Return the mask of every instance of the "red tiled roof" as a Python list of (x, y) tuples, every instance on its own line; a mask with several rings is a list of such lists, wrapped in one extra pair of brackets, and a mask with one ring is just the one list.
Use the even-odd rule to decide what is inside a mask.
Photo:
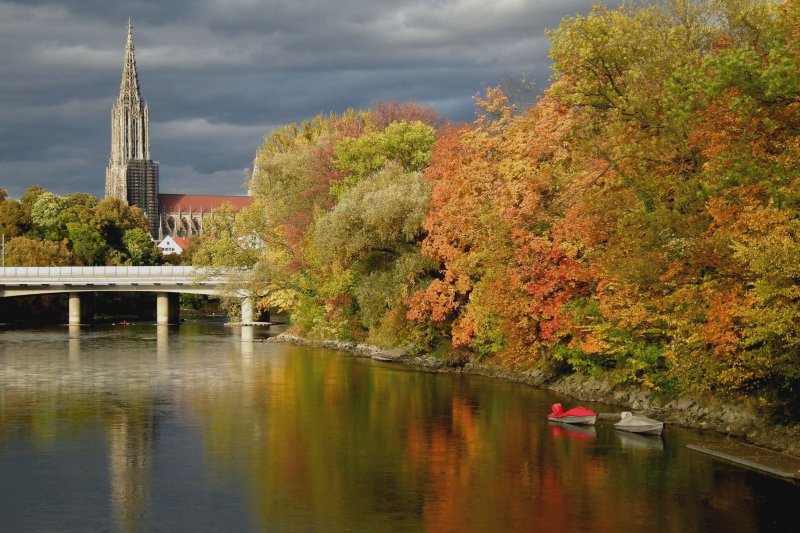
[(252, 204), (252, 197), (248, 196), (223, 196), (201, 195), (165, 194), (159, 194), (159, 212), (164, 213), (185, 212), (204, 212), (209, 213), (226, 203), (233, 205), (238, 211)]
[(188, 250), (188, 249), (191, 244), (191, 240), (187, 238), (179, 237), (173, 237), (173, 241), (184, 251)]

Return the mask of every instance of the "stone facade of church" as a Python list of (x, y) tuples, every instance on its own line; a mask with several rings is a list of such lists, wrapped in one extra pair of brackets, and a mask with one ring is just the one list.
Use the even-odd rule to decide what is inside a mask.
[(230, 204), (237, 212), (252, 204), (252, 198), (248, 196), (223, 196), (201, 195), (167, 194), (159, 194), (159, 225), (158, 236), (159, 240), (166, 236), (192, 238), (202, 235), (203, 222), (213, 216), (213, 211), (224, 204)]
[(129, 19), (119, 96), (111, 111), (111, 152), (105, 176), (105, 196), (117, 198), (133, 206), (141, 208), (149, 223), (152, 238), (160, 240), (169, 235), (173, 237), (195, 237), (201, 235), (203, 223), (212, 214), (213, 210), (224, 204), (231, 204), (238, 210), (250, 204), (252, 199), (247, 196), (213, 196), (198, 194), (159, 194), (159, 165), (150, 158), (149, 108), (141, 97), (133, 40), (133, 25)]

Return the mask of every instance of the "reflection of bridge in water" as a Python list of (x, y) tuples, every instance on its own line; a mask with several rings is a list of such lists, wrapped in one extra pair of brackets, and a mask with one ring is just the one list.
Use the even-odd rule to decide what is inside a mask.
[(69, 324), (81, 324), (82, 306), (81, 294), (100, 292), (156, 292), (157, 320), (159, 324), (177, 323), (179, 319), (179, 308), (178, 297), (180, 293), (198, 294), (214, 296), (234, 295), (242, 298), (242, 323), (253, 323), (253, 304), (244, 291), (232, 289), (228, 282), (228, 275), (234, 273), (234, 269), (224, 270), (216, 269), (212, 270), (183, 266), (114, 266), (110, 267), (12, 267), (0, 268), (0, 298), (7, 297), (69, 293)]

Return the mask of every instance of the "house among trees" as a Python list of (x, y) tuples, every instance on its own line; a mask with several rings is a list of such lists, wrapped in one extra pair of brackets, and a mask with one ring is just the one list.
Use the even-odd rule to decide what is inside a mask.
[(187, 250), (191, 244), (190, 239), (181, 237), (174, 237), (167, 235), (156, 245), (162, 255), (166, 256), (171, 255), (180, 255)]

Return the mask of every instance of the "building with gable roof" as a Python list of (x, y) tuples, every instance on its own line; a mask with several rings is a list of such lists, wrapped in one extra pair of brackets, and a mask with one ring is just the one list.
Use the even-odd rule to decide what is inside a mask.
[(188, 238), (176, 237), (174, 238), (168, 235), (158, 242), (157, 247), (163, 256), (174, 255), (180, 255), (190, 248), (191, 242)]

